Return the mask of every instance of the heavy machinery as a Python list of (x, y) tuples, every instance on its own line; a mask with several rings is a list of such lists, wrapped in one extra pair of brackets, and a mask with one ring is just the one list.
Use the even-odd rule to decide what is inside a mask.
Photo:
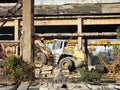
[(77, 50), (74, 48), (70, 46), (67, 46), (67, 41), (65, 40), (54, 40), (54, 41), (51, 47), (52, 47), (52, 50), (48, 49), (48, 47), (43, 43), (45, 42), (41, 42), (44, 40), (39, 41), (37, 39), (35, 42), (35, 46), (37, 46), (37, 53), (36, 51), (38, 62), (39, 60), (41, 64), (44, 64), (56, 66), (60, 67), (63, 70), (69, 70), (71, 71), (78, 67), (82, 66), (86, 64), (85, 61), (85, 54), (81, 51)]

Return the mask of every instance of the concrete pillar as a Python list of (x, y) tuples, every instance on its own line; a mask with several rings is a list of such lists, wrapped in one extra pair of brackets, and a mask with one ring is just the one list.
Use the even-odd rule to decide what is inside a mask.
[(14, 40), (17, 41), (19, 40), (19, 34), (18, 36), (19, 32), (18, 30), (19, 28), (19, 23), (18, 19), (15, 19), (14, 24)]
[[(19, 28), (20, 24), (18, 19), (15, 19), (14, 24), (14, 40), (17, 41), (19, 40)], [(15, 49), (15, 55), (18, 55), (18, 46), (16, 46)]]
[(85, 38), (85, 42), (84, 47), (85, 45), (85, 50), (86, 58), (88, 58), (88, 50), (87, 46), (88, 46), (87, 38)]
[[(78, 18), (77, 22), (78, 20), (77, 30), (78, 28), (78, 34), (82, 33), (82, 18)], [(78, 49), (81, 50), (82, 48), (82, 37), (78, 37)]]
[(86, 37), (85, 40), (85, 45), (84, 43), (85, 49), (86, 59), (88, 63), (86, 64), (88, 64), (88, 68), (90, 68), (91, 64), (91, 59), (92, 59), (89, 51), (88, 50), (87, 45), (88, 47), (88, 41)]
[(23, 52), (23, 60), (29, 63), (32, 62), (33, 62), (33, 41), (32, 34), (33, 36), (35, 32), (34, 31), (34, 0), (28, 0), (30, 1), (26, 0), (23, 0), (23, 46), (22, 44)]

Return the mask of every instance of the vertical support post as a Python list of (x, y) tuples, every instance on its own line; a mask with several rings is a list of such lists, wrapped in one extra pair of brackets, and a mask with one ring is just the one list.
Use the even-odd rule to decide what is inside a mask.
[(23, 56), (23, 60), (29, 63), (32, 62), (33, 62), (33, 41), (32, 34), (33, 36), (35, 32), (34, 31), (34, 0), (28, 0), (30, 1), (26, 0), (23, 0), (23, 45), (22, 46), (23, 50), (23, 54), (22, 54)]
[(19, 34), (18, 36), (19, 32), (18, 31), (19, 27), (19, 23), (18, 19), (15, 19), (14, 24), (14, 40), (17, 41), (19, 40)]
[(86, 58), (88, 58), (88, 50), (87, 46), (88, 46), (87, 38), (85, 38), (85, 50)]
[[(82, 18), (78, 18), (77, 22), (78, 22), (77, 28), (78, 30), (78, 34), (81, 34), (82, 32)], [(78, 37), (78, 49), (81, 50), (82, 48), (82, 37)]]
[[(17, 19), (15, 19), (14, 24), (14, 40), (17, 41), (19, 40), (19, 20)], [(17, 57), (18, 53), (18, 46), (15, 46), (15, 54)]]

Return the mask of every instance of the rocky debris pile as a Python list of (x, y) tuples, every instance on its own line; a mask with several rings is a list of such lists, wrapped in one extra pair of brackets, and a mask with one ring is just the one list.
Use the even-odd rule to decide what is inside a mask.
[(62, 76), (61, 75), (63, 76), (62, 79), (60, 78), (58, 79), (61, 79), (60, 81), (66, 78), (71, 82), (77, 82), (80, 75), (80, 73), (78, 69), (72, 72), (71, 72), (68, 70), (62, 70), (58, 67), (44, 65), (41, 67), (37, 67), (35, 70), (35, 75), (36, 79), (39, 79), (41, 81), (45, 81), (43, 82), (48, 81), (55, 79), (55, 80), (59, 78), (57, 78), (57, 74), (58, 75)]
[(112, 84), (105, 83), (97, 85), (94, 85), (86, 83), (52, 83), (49, 82), (41, 84), (39, 83), (38, 85), (34, 86), (30, 86), (29, 89), (30, 90), (34, 89), (32, 90), (36, 89), (37, 90), (39, 87), (39, 90), (119, 90), (120, 89), (120, 85)]

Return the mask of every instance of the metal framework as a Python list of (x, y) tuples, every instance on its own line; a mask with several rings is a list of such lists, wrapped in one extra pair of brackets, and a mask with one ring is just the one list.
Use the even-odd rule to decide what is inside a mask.
[(0, 24), (0, 30), (7, 22), (8, 21), (22, 8), (22, 5), (21, 0), (19, 0), (19, 1), (15, 6), (10, 9), (9, 8), (6, 14), (6, 15), (3, 16), (0, 20), (0, 22), (3, 22), (1, 23)]

